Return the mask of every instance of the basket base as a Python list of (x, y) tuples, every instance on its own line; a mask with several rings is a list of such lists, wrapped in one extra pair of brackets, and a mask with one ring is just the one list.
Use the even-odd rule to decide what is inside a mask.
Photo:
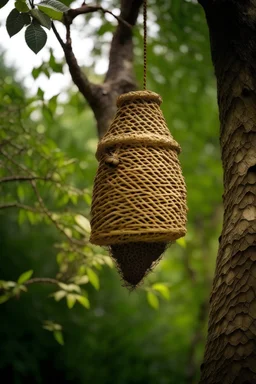
[(110, 246), (110, 252), (115, 261), (120, 274), (125, 283), (128, 288), (132, 289), (136, 288), (143, 279), (155, 266), (160, 259), (166, 248), (168, 244), (167, 242), (130, 242), (132, 243), (116, 244)]

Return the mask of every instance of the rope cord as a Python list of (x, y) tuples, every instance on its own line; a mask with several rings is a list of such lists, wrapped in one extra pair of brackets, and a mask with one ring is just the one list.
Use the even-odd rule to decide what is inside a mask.
[(144, 68), (143, 85), (143, 89), (146, 90), (146, 86), (147, 78), (146, 79), (147, 71), (147, 0), (143, 0), (143, 19), (144, 37), (144, 43), (143, 41), (144, 47), (143, 45), (144, 51)]

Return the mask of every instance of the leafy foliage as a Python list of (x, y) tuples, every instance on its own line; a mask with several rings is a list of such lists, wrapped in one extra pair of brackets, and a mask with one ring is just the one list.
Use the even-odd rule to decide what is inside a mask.
[[(1, 145), (0, 154), (2, 158), (0, 172), (0, 184), (3, 195), (1, 209), (18, 208), (18, 223), (23, 226), (27, 221), (32, 225), (43, 223), (54, 227), (59, 242), (54, 245), (57, 250), (56, 258), (60, 266), (57, 278), (53, 283), (58, 285), (58, 281), (78, 281), (78, 284), (61, 285), (62, 291), (58, 291), (52, 296), (58, 301), (66, 295), (68, 307), (72, 308), (76, 301), (88, 309), (89, 303), (86, 292), (78, 285), (90, 283), (99, 290), (99, 280), (93, 268), (109, 263), (108, 256), (102, 254), (98, 251), (93, 259), (92, 256), (97, 248), (88, 243), (90, 228), (88, 219), (78, 212), (80, 208), (88, 212), (89, 208), (90, 197), (88, 189), (81, 190), (69, 183), (75, 169), (76, 159), (67, 159), (64, 154), (51, 139), (45, 137), (43, 123), (31, 124), (30, 116), (41, 106), (43, 107), (41, 121), (44, 115), (44, 109), (51, 111), (52, 99), (47, 104), (37, 96), (25, 101), (22, 94), (16, 87), (3, 83), (1, 89), (2, 97), (5, 101), (5, 106), (0, 109), (1, 120), (2, 124), (0, 138)], [(6, 285), (2, 283), (4, 301), (16, 295), (16, 285), (28, 284), (32, 270), (21, 275), (17, 282), (10, 282)], [(45, 278), (38, 281), (44, 283), (52, 282)], [(61, 298), (59, 292), (66, 292)], [(20, 105), (13, 104), (15, 99)]]
[(11, 37), (18, 33), (25, 25), (30, 24), (30, 18), (28, 14), (26, 13), (20, 13), (17, 9), (13, 9), (10, 13), (7, 19), (6, 23), (6, 27), (10, 37)]
[[(39, 24), (40, 24), (50, 30), (51, 28), (51, 21), (50, 17), (46, 15), (38, 9), (32, 9), (31, 12), (31, 14), (35, 20), (39, 22)], [(29, 47), (28, 41), (25, 34), (25, 38), (28, 45)], [(34, 26), (37, 26), (37, 24), (38, 23), (34, 22)], [(37, 37), (38, 41), (40, 41), (40, 37)], [(43, 41), (42, 37), (41, 40)], [(42, 27), (41, 30), (43, 30)], [(47, 36), (46, 33), (45, 35)], [(43, 47), (40, 49), (41, 50)], [(35, 53), (37, 53), (36, 51)]]
[(18, 0), (16, 1), (15, 2), (15, 7), (19, 12), (23, 12), (25, 13), (29, 11), (29, 8), (24, 0)]
[[(15, 7), (10, 13), (6, 21), (6, 28), (10, 37), (12, 37), (23, 29), (23, 27), (27, 26), (25, 33), (25, 40), (28, 47), (36, 54), (44, 47), (47, 40), (47, 35), (45, 31), (42, 27), (44, 27), (50, 30), (52, 25), (52, 20), (62, 20), (64, 12), (68, 11), (69, 9), (66, 5), (56, 0), (45, 0), (35, 5), (33, 0), (29, 2), (29, 6), (25, 0), (17, 0), (15, 3)], [(8, 0), (3, 0), (0, 4), (0, 8), (7, 4)]]
[[(69, 8), (64, 4), (56, 0), (45, 0), (38, 4), (38, 7), (40, 7), (46, 10), (45, 13), (49, 12), (54, 15), (49, 15), (52, 18), (57, 20), (61, 20), (59, 18), (59, 14), (62, 13), (62, 16), (64, 12), (68, 11)], [(55, 13), (57, 18), (54, 17), (54, 16)]]

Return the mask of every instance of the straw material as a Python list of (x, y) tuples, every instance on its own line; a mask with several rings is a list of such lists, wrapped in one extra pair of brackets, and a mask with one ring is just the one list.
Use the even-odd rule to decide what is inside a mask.
[(186, 189), (177, 155), (180, 150), (178, 143), (171, 136), (159, 106), (161, 102), (160, 96), (152, 92), (146, 91), (136, 91), (120, 96), (117, 103), (118, 109), (116, 116), (107, 132), (98, 145), (97, 156), (100, 163), (94, 184), (92, 208), (91, 210), (92, 218), (91, 224), (92, 228), (91, 242), (100, 245), (110, 245), (119, 243), (141, 241), (172, 241), (186, 234), (186, 215), (187, 211), (186, 202)]
[[(161, 100), (160, 96), (155, 93), (147, 91), (137, 91), (122, 95), (118, 98), (116, 115), (110, 127), (99, 143), (96, 155), (99, 161), (99, 165), (94, 184), (92, 207), (91, 212), (92, 218), (91, 223), (92, 231), (90, 241), (95, 244), (112, 246), (112, 256), (119, 260), (119, 264), (127, 264), (127, 259), (132, 260), (133, 256), (121, 256), (116, 254), (121, 250), (122, 255), (128, 253), (124, 249), (113, 245), (132, 243), (154, 243), (160, 254), (164, 251), (167, 244), (186, 234), (186, 216), (187, 212), (186, 199), (186, 189), (177, 155), (180, 151), (180, 146), (171, 136), (160, 108)], [(144, 274), (149, 270), (151, 265), (157, 258), (152, 249), (152, 245), (148, 261), (144, 261)], [(135, 278), (130, 280), (135, 281), (142, 272), (138, 272)], [(137, 247), (132, 254), (138, 254)], [(145, 251), (140, 254), (145, 258)], [(128, 252), (132, 253), (131, 245)], [(150, 250), (145, 244), (145, 250)], [(164, 244), (159, 246), (159, 242)], [(130, 267), (126, 265), (128, 271)]]

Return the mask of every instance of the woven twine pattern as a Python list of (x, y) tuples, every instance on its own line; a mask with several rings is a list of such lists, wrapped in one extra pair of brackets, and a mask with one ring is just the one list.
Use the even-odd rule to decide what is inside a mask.
[(177, 155), (180, 151), (179, 145), (171, 136), (160, 108), (161, 100), (160, 96), (150, 91), (137, 91), (122, 95), (118, 98), (117, 105), (118, 109), (115, 117), (107, 132), (99, 143), (96, 155), (99, 161), (99, 165), (94, 184), (91, 214), (92, 218), (91, 223), (92, 230), (90, 241), (95, 244), (102, 245), (110, 245), (134, 242), (162, 242), (167, 243), (185, 235), (187, 210), (186, 199), (186, 188)]
[(134, 145), (145, 144), (146, 146), (157, 147), (164, 147), (175, 150), (178, 154), (180, 151), (180, 145), (174, 140), (169, 131), (160, 107), (162, 100), (158, 94), (148, 91), (135, 91), (121, 95), (117, 100), (117, 106), (118, 108), (114, 119), (108, 130), (99, 143), (96, 155), (97, 158), (100, 162), (102, 153), (107, 153), (109, 148), (113, 154), (116, 150), (110, 147), (124, 145)]

